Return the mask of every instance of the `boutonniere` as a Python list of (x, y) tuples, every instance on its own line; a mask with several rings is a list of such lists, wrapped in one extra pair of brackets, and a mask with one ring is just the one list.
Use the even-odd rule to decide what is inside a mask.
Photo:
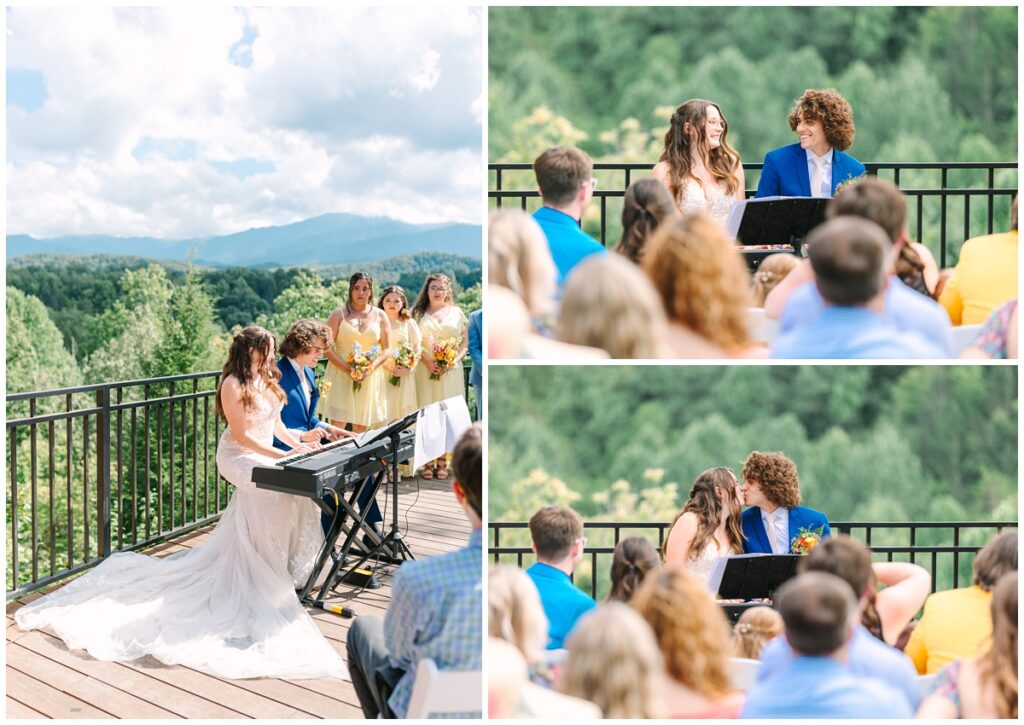
[(800, 555), (809, 553), (821, 540), (824, 528), (822, 525), (816, 529), (812, 529), (804, 527), (800, 528), (797, 535), (791, 539), (791, 553)]
[(330, 391), (332, 387), (332, 381), (322, 378), (319, 383), (317, 388), (320, 396), (326, 396)]

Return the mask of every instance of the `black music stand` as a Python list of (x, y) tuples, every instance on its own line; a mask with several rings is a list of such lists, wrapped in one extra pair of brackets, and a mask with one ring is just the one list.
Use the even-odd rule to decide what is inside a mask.
[[(765, 197), (746, 200), (741, 219), (735, 236), (742, 246), (755, 245), (791, 245), (796, 255), (801, 255), (801, 249), (805, 238), (813, 228), (824, 222), (826, 205), (831, 200), (827, 198), (793, 197)], [(765, 250), (749, 250), (754, 251), (771, 251)]]
[[(748, 601), (758, 599), (770, 599), (776, 589), (789, 579), (796, 575), (796, 566), (801, 556), (793, 554), (766, 555), (743, 555), (726, 557), (720, 581), (717, 585), (717, 594), (720, 599)], [(715, 570), (712, 570), (710, 584), (714, 585)]]

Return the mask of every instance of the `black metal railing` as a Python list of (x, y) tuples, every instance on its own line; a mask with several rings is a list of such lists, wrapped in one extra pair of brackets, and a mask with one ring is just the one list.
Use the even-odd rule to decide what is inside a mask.
[[(1017, 522), (1001, 521), (915, 522), (834, 522), (830, 523), (833, 533), (849, 534), (871, 548), (876, 561), (907, 561), (918, 564), (929, 570), (932, 577), (932, 591), (969, 585), (974, 555), (990, 537), (1007, 529), (1017, 529)], [(615, 547), (624, 536), (646, 536), (660, 551), (670, 522), (586, 522), (583, 527), (587, 540), (584, 559), (574, 576), (574, 581), (594, 597), (604, 596), (609, 588), (608, 576)], [(489, 522), (488, 527), (491, 537), (488, 553), (493, 563), (514, 563), (521, 568), (536, 561), (529, 544), (528, 524), (524, 522)]]
[[(9, 600), (90, 568), (115, 552), (144, 549), (215, 522), (229, 501), (230, 487), (216, 472), (216, 446), (224, 425), (215, 412), (215, 393), (219, 370), (201, 373), (10, 394), (6, 398), (6, 460), (8, 476), (6, 591)], [(462, 371), (466, 395), (470, 401), (469, 365)]]
[[(958, 252), (960, 243), (973, 235), (991, 233), (1009, 228), (1009, 201), (1017, 190), (1016, 162), (872, 162), (864, 164), (868, 174), (889, 180), (902, 190), (908, 201), (908, 229), (915, 239), (929, 247), (943, 268), (952, 262), (946, 258), (949, 251)], [(609, 227), (619, 228), (620, 203), (610, 210), (610, 200), (621, 199), (632, 181), (650, 175), (654, 162), (648, 163), (595, 163), (594, 168), (601, 181), (595, 195), (599, 214), (597, 239), (607, 246)], [(489, 163), (490, 185), (488, 196), (498, 208), (510, 199), (525, 211), (532, 211), (540, 205), (531, 163)], [(745, 172), (760, 172), (762, 163), (743, 163)], [(972, 199), (980, 199), (983, 213), (979, 216), (972, 213)], [(745, 191), (748, 198), (756, 194), (756, 183)], [(961, 211), (958, 225), (951, 221), (957, 211)], [(996, 209), (999, 197), (1007, 200), (1001, 205), (1000, 214)], [(516, 188), (507, 188), (510, 175)]]

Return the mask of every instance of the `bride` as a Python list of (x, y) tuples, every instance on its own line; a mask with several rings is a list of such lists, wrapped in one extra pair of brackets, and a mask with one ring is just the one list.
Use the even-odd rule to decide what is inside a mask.
[(670, 525), (663, 549), (663, 558), (666, 566), (675, 565), (684, 566), (706, 583), (717, 558), (744, 553), (741, 520), (742, 494), (735, 475), (729, 468), (719, 467), (706, 470), (697, 477), (689, 493), (689, 499)]
[[(248, 327), (234, 337), (217, 393), (216, 408), (228, 424), (217, 448), (217, 470), (236, 488), (217, 526), (203, 545), (162, 559), (131, 552), (114, 554), (86, 575), (19, 609), (14, 616), (21, 629), (38, 629), (48, 626), (73, 650), (83, 649), (100, 661), (129, 661), (148, 655), (165, 664), (178, 664), (225, 678), (270, 677), (288, 679), (329, 677), (348, 678), (346, 665), (301, 606), (295, 592), (309, 576), (323, 539), (318, 508), (308, 499), (256, 488), (252, 481), (253, 466), (270, 464), (277, 458), (317, 448), (319, 444), (301, 444), (281, 422), (280, 413), (285, 396), (277, 382), (280, 375), (274, 362), (275, 338), (262, 328)], [(272, 447), (274, 435), (293, 447), (288, 453)]]
[(709, 100), (693, 99), (680, 105), (673, 114), (665, 138), (665, 145), (659, 161), (653, 169), (653, 176), (666, 185), (683, 215), (699, 212), (707, 213), (718, 223), (724, 227), (733, 204), (745, 198), (745, 182), (739, 154), (727, 143), (728, 125), (718, 106)]

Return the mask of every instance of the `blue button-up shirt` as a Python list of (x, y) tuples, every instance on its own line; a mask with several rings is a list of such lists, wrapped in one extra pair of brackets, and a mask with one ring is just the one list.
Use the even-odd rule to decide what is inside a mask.
[(533, 216), (547, 238), (551, 254), (558, 271), (558, 284), (561, 288), (571, 270), (586, 257), (592, 254), (605, 252), (605, 247), (581, 230), (579, 222), (563, 212), (545, 206), (537, 210)]
[(926, 339), (915, 332), (897, 329), (889, 320), (863, 307), (828, 306), (815, 321), (780, 334), (771, 348), (770, 354), (772, 358), (800, 359), (804, 358), (823, 359), (941, 359), (948, 356), (940, 344)]
[(571, 632), (580, 617), (596, 607), (596, 602), (573, 584), (569, 576), (560, 570), (538, 561), (526, 570), (527, 575), (531, 578), (538, 591), (544, 611), (549, 621), (549, 636), (548, 649), (561, 649), (565, 647), (565, 640)]
[(421, 659), (431, 658), (440, 670), (481, 670), (482, 642), (482, 531), (474, 528), (466, 547), (446, 554), (404, 563), (396, 572), (392, 588), (392, 597), (384, 622), (385, 643), (392, 666), (406, 670), (387, 702), (398, 717), (404, 718), (407, 712), (414, 684), (416, 667)]

